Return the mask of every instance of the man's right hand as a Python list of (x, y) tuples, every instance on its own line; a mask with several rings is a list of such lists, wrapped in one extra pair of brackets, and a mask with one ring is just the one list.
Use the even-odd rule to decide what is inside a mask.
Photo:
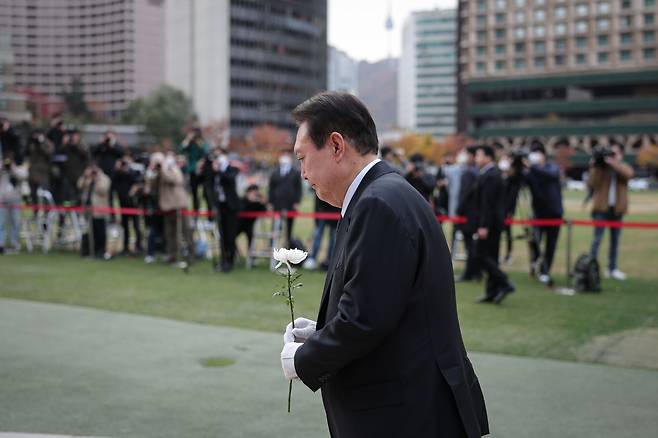
[(296, 342), (301, 343), (305, 342), (316, 330), (316, 322), (305, 318), (300, 317), (300, 318), (295, 319), (295, 329), (290, 322), (286, 327), (286, 329), (283, 337), (284, 343)]

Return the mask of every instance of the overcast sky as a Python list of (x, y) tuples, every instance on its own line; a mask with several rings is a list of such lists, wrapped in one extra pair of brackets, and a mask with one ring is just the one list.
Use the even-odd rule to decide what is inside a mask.
[(387, 57), (388, 49), (388, 42), (385, 24), (390, 2), (393, 29), (391, 39), (392, 56), (399, 56), (401, 41), (401, 31), (405, 20), (412, 11), (434, 9), (456, 8), (457, 0), (328, 0), (328, 16), (329, 23), (328, 36), (329, 44), (346, 52), (352, 57), (358, 60), (376, 61)]

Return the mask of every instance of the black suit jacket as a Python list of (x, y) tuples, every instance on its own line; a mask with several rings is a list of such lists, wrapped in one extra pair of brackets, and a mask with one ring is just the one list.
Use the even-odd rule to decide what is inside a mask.
[(277, 166), (271, 174), (269, 182), (269, 203), (272, 204), (274, 210), (278, 211), (285, 210), (292, 210), (293, 205), (300, 203), (302, 191), (302, 184), (300, 171), (293, 166), (285, 176), (281, 176), (280, 168)]
[(321, 387), (330, 433), (336, 437), (453, 437), (466, 436), (473, 438), (488, 433), (487, 415), (479, 383), (465, 352), (458, 322), (451, 259), (445, 239), (429, 205), (422, 196), (386, 163), (380, 162), (369, 171), (359, 186), (337, 230), (337, 239), (325, 285), (315, 333), (296, 351), (295, 366), (299, 378), (314, 392)]
[(477, 227), (477, 207), (476, 202), (477, 180), (477, 173), (474, 169), (469, 168), (462, 174), (460, 182), (460, 189), (458, 201), (457, 213), (459, 216), (466, 217), (467, 222), (462, 227), (465, 232), (470, 234), (474, 232)]
[(506, 203), (506, 197), (504, 183), (500, 170), (496, 167), (495, 164), (478, 176), (476, 194), (477, 228), (486, 228), (492, 231), (500, 230), (503, 226), (507, 208)]

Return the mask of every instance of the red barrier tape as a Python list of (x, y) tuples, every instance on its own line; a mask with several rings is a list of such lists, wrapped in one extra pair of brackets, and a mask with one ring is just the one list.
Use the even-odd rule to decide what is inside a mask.
[[(552, 227), (565, 225), (569, 222), (575, 226), (587, 226), (617, 228), (658, 229), (658, 223), (650, 222), (629, 222), (594, 220), (537, 219), (519, 220), (506, 219), (505, 224), (512, 225), (545, 226)], [(76, 206), (64, 206), (12, 205), (6, 206), (0, 205), (0, 208), (20, 209), (33, 211), (37, 210), (61, 212), (76, 212), (80, 213), (89, 212), (105, 214), (141, 215), (150, 214), (146, 210), (137, 208), (84, 207)], [(340, 213), (322, 213), (287, 211), (286, 218), (306, 218), (330, 220), (340, 220)], [(250, 218), (281, 217), (283, 213), (272, 211), (243, 211), (239, 213), (239, 218)], [(466, 217), (452, 217), (444, 215), (438, 215), (436, 219), (442, 222), (467, 223)], [(199, 217), (208, 217), (213, 214), (207, 210), (203, 211), (183, 210), (182, 214), (186, 216)], [(156, 211), (156, 215), (172, 214), (173, 212)]]

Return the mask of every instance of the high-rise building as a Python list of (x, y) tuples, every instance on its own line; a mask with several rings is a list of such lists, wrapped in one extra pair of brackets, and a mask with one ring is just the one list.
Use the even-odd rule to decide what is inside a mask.
[(193, 2), (168, 2), (166, 9), (167, 34), (166, 39), (166, 78), (169, 83), (181, 89), (191, 98), (201, 122), (227, 121), (231, 130), (231, 136), (241, 137), (256, 125), (268, 123), (287, 129), (295, 129), (290, 113), (295, 106), (317, 92), (325, 89), (327, 84), (327, 44), (326, 40), (327, 6), (326, 0), (197, 0)]
[(329, 47), (328, 62), (327, 89), (333, 91), (339, 91), (351, 93), (357, 96), (358, 92), (358, 84), (359, 62), (353, 59), (346, 53), (334, 47)]
[(456, 58), (457, 36), (457, 19), (455, 10), (437, 10), (413, 12), (404, 24), (403, 32), (402, 51), (400, 61), (398, 87), (398, 122), (401, 128), (427, 133), (439, 138), (456, 132), (456, 80), (457, 63)]
[(26, 108), (26, 97), (23, 95), (14, 91), (14, 80), (12, 72), (13, 66), (13, 53), (11, 47), (10, 35), (0, 32), (0, 118), (6, 118), (13, 122), (28, 121), (31, 119), (31, 115)]
[(617, 141), (636, 148), (647, 142), (656, 142), (658, 134), (658, 8), (656, 0), (459, 0), (460, 33), (460, 78), (459, 129), (473, 136), (503, 146), (524, 144), (529, 141), (540, 141), (549, 147), (558, 144), (569, 144), (587, 149), (594, 145)]
[(117, 118), (131, 99), (147, 94), (162, 82), (164, 74), (163, 55), (164, 35), (163, 31), (164, 17), (163, 0), (50, 0), (46, 1), (24, 0), (0, 0), (0, 29), (10, 37), (13, 56), (13, 75), (15, 87), (28, 92), (56, 98), (69, 86), (73, 77), (78, 77), (82, 80), (86, 99), (107, 117)]

